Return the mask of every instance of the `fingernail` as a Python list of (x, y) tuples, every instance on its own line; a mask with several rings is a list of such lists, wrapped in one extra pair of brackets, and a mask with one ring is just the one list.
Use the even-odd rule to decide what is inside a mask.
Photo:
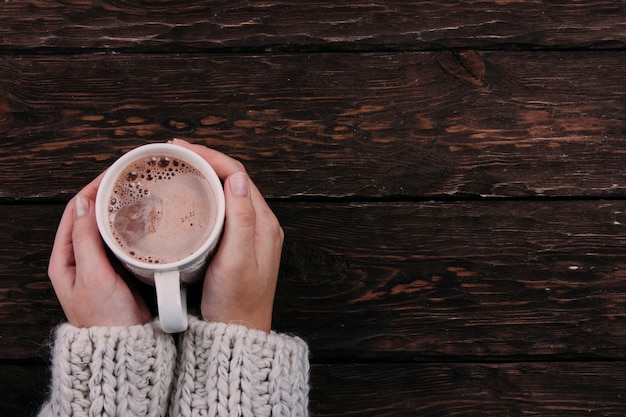
[(231, 176), (230, 181), (230, 188), (233, 195), (238, 196), (247, 196), (249, 192), (249, 186), (248, 181), (245, 174), (241, 173), (236, 173)]
[(85, 215), (88, 214), (89, 210), (89, 201), (86, 197), (81, 195), (77, 195), (75, 203), (75, 218), (77, 218)]
[(178, 143), (176, 142), (183, 143), (189, 144), (189, 142), (185, 140), (177, 138), (175, 138), (170, 141), (173, 143)]

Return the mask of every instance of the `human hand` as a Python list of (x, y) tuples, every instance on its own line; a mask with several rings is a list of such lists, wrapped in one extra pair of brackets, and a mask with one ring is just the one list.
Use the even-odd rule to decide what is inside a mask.
[(200, 145), (193, 145), (181, 140), (175, 140), (171, 143), (193, 150), (209, 162), (220, 178), (225, 181), (224, 186), (226, 206), (226, 216), (222, 241), (206, 272), (201, 303), (201, 314), (206, 321), (236, 323), (252, 328), (269, 332), (271, 328), (272, 312), (284, 236), (283, 231), (277, 219), (256, 187), (249, 178), (243, 165), (239, 162), (219, 152)]
[(95, 214), (95, 198), (102, 174), (83, 189), (67, 204), (58, 228), (49, 264), (48, 273), (55, 291), (70, 324), (79, 327), (104, 326), (128, 326), (147, 323), (153, 318), (143, 299), (130, 288), (121, 276), (117, 273), (107, 257), (105, 249), (98, 230)]

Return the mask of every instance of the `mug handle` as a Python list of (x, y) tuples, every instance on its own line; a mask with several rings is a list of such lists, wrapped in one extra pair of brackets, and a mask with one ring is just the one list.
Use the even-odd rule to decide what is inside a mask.
[(180, 278), (180, 274), (178, 270), (172, 270), (168, 271), (154, 271), (154, 281), (156, 289), (159, 318), (163, 330), (168, 333), (174, 333), (181, 332), (187, 329), (188, 324), (186, 294), (186, 288), (181, 285)]

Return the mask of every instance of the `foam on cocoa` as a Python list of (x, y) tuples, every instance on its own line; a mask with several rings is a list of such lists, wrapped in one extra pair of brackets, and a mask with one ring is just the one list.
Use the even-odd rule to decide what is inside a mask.
[(147, 263), (172, 263), (191, 255), (205, 242), (215, 224), (215, 212), (213, 192), (200, 171), (188, 163), (173, 157), (161, 156), (152, 156), (134, 161), (118, 176), (110, 197), (108, 208), (110, 229), (118, 245), (131, 256), (140, 261)]

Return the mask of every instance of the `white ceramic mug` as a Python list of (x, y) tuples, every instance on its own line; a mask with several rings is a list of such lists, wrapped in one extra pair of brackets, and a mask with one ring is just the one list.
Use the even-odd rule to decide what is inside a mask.
[[(128, 270), (141, 280), (156, 287), (157, 303), (160, 323), (164, 331), (171, 333), (184, 331), (187, 327), (187, 313), (185, 284), (201, 278), (210, 257), (216, 249), (222, 233), (225, 213), (225, 201), (221, 181), (207, 161), (191, 150), (172, 144), (161, 143), (141, 146), (130, 151), (117, 160), (106, 172), (99, 187), (96, 199), (96, 214), (99, 230), (105, 243)], [(184, 167), (190, 165), (202, 174), (201, 178), (208, 183), (207, 197), (214, 207), (215, 220), (211, 229), (203, 235), (204, 241), (198, 242), (197, 247), (192, 253), (174, 261), (161, 261), (157, 263), (151, 259), (134, 257), (128, 249), (123, 248), (118, 232), (114, 231), (110, 214), (112, 201), (118, 201), (115, 193), (119, 192), (119, 179), (122, 174), (126, 175), (133, 163), (151, 158), (164, 158), (163, 161), (175, 160), (177, 165), (182, 160)], [(181, 202), (170, 196), (165, 196), (157, 201), (164, 203), (158, 207), (166, 212), (166, 203), (171, 207), (177, 207)], [(137, 178), (132, 184), (138, 188), (148, 184), (145, 178)], [(177, 226), (172, 233), (185, 233), (185, 226), (182, 222), (179, 231)], [(142, 191), (140, 196), (135, 200), (143, 198)]]

